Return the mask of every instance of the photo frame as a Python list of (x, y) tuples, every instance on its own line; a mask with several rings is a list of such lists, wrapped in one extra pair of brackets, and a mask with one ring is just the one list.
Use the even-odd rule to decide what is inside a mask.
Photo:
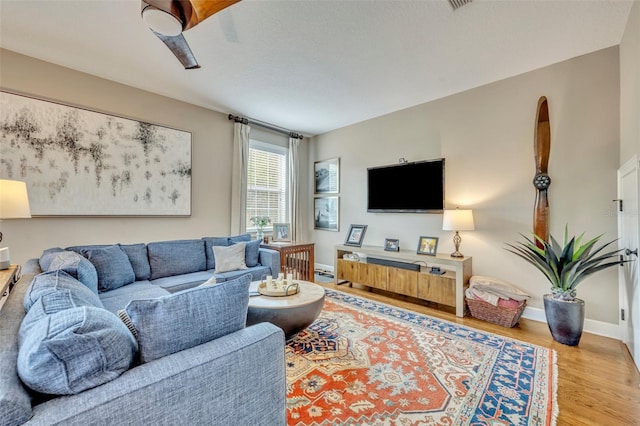
[(398, 239), (385, 239), (384, 248), (385, 251), (391, 251), (398, 252), (400, 248)]
[(314, 197), (314, 229), (332, 231), (339, 231), (339, 197)]
[(356, 225), (352, 224), (349, 229), (344, 245), (361, 247), (363, 242), (367, 227), (367, 225)]
[(290, 223), (274, 223), (273, 226), (272, 242), (291, 242), (290, 231)]
[[(191, 216), (192, 153), (192, 136), (190, 132), (29, 96), (0, 90), (0, 179), (19, 179), (26, 182), (29, 190), (32, 217), (76, 216), (87, 217), (122, 216)], [(39, 129), (29, 132), (22, 130), (27, 129)]]
[(339, 171), (340, 167), (340, 161), (339, 157), (314, 162), (314, 182), (315, 194), (338, 194), (339, 192), (340, 175)]
[(438, 238), (436, 237), (421, 236), (418, 243), (417, 254), (436, 256), (437, 252)]

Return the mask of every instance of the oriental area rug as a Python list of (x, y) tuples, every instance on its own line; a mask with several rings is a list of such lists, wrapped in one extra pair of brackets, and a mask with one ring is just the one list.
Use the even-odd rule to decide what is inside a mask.
[(288, 426), (337, 425), (415, 426), (421, 425), (555, 425), (557, 415), (555, 351), (549, 349), (514, 340), (413, 312), (327, 289), (324, 308), (317, 320), (286, 344)]

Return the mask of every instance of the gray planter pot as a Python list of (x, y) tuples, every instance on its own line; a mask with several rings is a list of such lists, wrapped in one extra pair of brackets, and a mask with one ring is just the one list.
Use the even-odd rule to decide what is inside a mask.
[(544, 296), (544, 303), (545, 313), (548, 325), (554, 340), (560, 343), (571, 346), (578, 346), (583, 330), (585, 312), (584, 308), (585, 306), (584, 301), (580, 299), (576, 299), (569, 301), (554, 299), (550, 293)]

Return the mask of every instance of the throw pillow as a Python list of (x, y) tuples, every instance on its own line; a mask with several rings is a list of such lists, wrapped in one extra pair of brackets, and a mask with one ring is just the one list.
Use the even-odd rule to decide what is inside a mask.
[(217, 274), (225, 272), (238, 270), (247, 269), (245, 261), (245, 253), (246, 243), (242, 242), (227, 247), (221, 246), (213, 246), (216, 267), (214, 273)]
[[(31, 307), (41, 298), (53, 293), (58, 293), (67, 300), (65, 307), (82, 306), (88, 306), (103, 307), (103, 305), (96, 293), (95, 293), (66, 272), (59, 270), (53, 270), (35, 276), (32, 282), (26, 292), (23, 300), (23, 304), (26, 312), (30, 311)], [(51, 298), (49, 303), (54, 303)]]
[(19, 331), (18, 373), (21, 380), (32, 389), (45, 394), (62, 395), (76, 394), (90, 388), (95, 387), (115, 379), (132, 365), (137, 349), (137, 344), (133, 336), (124, 324), (112, 313), (100, 308), (86, 306), (68, 309), (42, 317), (29, 313), (25, 317)]
[(261, 240), (254, 240), (246, 243), (245, 258), (245, 263), (247, 267), (254, 267), (258, 265), (259, 257), (259, 251)]
[(55, 257), (56, 254), (65, 251), (59, 247), (45, 249), (39, 259), (39, 264), (42, 271), (48, 271), (51, 262)]
[(97, 272), (92, 263), (78, 253), (71, 251), (63, 251), (56, 254), (50, 262), (47, 271), (57, 270), (61, 270), (68, 273), (97, 294), (98, 292), (98, 279)]
[(114, 245), (103, 248), (90, 249), (86, 252), (88, 260), (94, 265), (97, 272), (98, 278), (98, 291), (103, 292), (115, 289), (131, 283), (135, 281), (135, 274), (128, 257), (124, 251), (117, 245)]
[(202, 237), (205, 243), (206, 261), (206, 269), (209, 270), (215, 269), (215, 260), (213, 251), (212, 246), (229, 246), (229, 237)]
[(138, 244), (118, 244), (127, 255), (134, 271), (136, 281), (150, 280), (151, 270), (148, 257), (146, 244), (140, 243)]
[(138, 340), (140, 360), (144, 363), (199, 345), (244, 328), (246, 323), (248, 304), (248, 289), (252, 278), (249, 273), (236, 279), (213, 285), (202, 286), (154, 299), (140, 300), (131, 300), (119, 315), (125, 322), (129, 321), (134, 328)]

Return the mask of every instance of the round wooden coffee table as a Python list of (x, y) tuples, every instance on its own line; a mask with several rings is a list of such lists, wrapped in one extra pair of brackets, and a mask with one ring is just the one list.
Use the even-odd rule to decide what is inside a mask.
[(261, 295), (253, 296), (256, 292), (260, 281), (252, 282), (249, 289), (250, 294), (247, 319), (247, 326), (263, 322), (269, 322), (283, 329), (287, 339), (293, 338), (300, 331), (312, 324), (318, 316), (322, 309), (325, 295), (324, 288), (312, 282), (296, 280), (300, 286), (300, 290), (296, 295), (275, 297)]

